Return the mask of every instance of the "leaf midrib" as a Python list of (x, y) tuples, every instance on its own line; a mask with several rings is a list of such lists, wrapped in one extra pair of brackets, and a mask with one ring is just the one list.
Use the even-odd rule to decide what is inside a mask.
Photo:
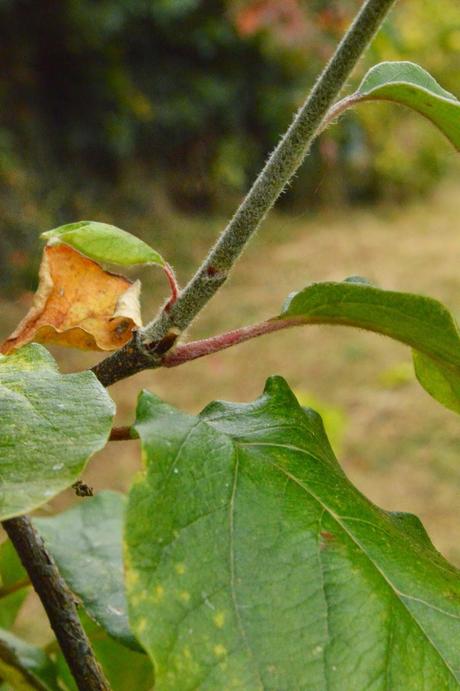
[(254, 662), (254, 668), (258, 678), (258, 683), (263, 691), (265, 688), (260, 673), (257, 659), (250, 645), (240, 613), (236, 595), (235, 578), (235, 552), (234, 529), (235, 502), (237, 490), (237, 486), (239, 467), (239, 448), (238, 443), (234, 440), (235, 459), (234, 470), (234, 475), (232, 491), (229, 507), (229, 549), (230, 571), (230, 592), (239, 631), (250, 657)]
[[(376, 92), (383, 89), (404, 86), (409, 86), (424, 94), (436, 99), (455, 108), (459, 109), (460, 103), (457, 99), (451, 98), (430, 90), (426, 87), (416, 83), (410, 82), (407, 80), (397, 80), (383, 83), (374, 87), (367, 91), (362, 91), (358, 90), (356, 94), (359, 98), (359, 102), (362, 102), (366, 100), (387, 100), (392, 101), (400, 105), (407, 105), (400, 100), (394, 97), (386, 97), (377, 96)], [(416, 110), (413, 106), (409, 106), (412, 110)]]

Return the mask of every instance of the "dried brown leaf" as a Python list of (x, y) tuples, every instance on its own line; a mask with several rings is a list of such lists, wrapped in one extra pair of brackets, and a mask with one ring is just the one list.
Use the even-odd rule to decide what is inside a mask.
[(133, 331), (141, 325), (139, 302), (140, 282), (133, 283), (126, 278), (106, 271), (98, 264), (65, 244), (45, 246), (39, 273), (39, 284), (31, 309), (15, 330), (1, 345), (0, 352), (6, 354), (32, 341), (48, 344), (55, 344), (87, 350), (109, 351), (118, 349), (130, 340)]

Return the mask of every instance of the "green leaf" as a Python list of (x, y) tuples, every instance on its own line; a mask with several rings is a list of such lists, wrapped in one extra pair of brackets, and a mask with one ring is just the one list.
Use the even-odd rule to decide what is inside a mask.
[(20, 691), (58, 691), (55, 668), (52, 662), (42, 650), (18, 638), (6, 630), (0, 629), (0, 678), (9, 683), (13, 689)]
[(12, 626), (21, 607), (28, 593), (29, 587), (28, 577), (11, 542), (7, 540), (0, 545), (0, 628), (8, 629)]
[(108, 224), (92, 221), (83, 221), (64, 225), (41, 234), (43, 239), (53, 242), (61, 242), (71, 246), (85, 255), (97, 261), (126, 266), (137, 264), (146, 264), (150, 263), (157, 264), (163, 267), (165, 262), (161, 255), (144, 242), (130, 233)]
[(356, 327), (383, 334), (405, 343), (417, 351), (415, 356), (416, 374), (422, 386), (437, 400), (451, 410), (460, 413), (460, 336), (457, 324), (447, 309), (436, 300), (422, 296), (378, 289), (367, 283), (344, 281), (345, 282), (313, 284), (289, 297), (281, 314), (275, 319), (292, 320), (300, 324), (330, 324)]
[(427, 391), (430, 395), (449, 409), (460, 414), (460, 374), (457, 368), (454, 370), (448, 367), (441, 366), (428, 356), (413, 350), (413, 358), (415, 373), (419, 382)]
[(411, 108), (429, 119), (434, 125), (438, 127), (456, 148), (460, 151), (460, 103), (455, 96), (443, 89), (429, 73), (414, 63), (404, 61), (400, 62), (383, 62), (371, 68), (362, 81), (356, 93), (349, 98), (350, 103), (374, 100), (390, 100)]
[(63, 375), (59, 373), (55, 362), (46, 349), (37, 344), (31, 344), (8, 356), (0, 356), (0, 482), (2, 489), (0, 496), (0, 520), (25, 513), (39, 506), (72, 484), (79, 477), (91, 455), (102, 448), (107, 441), (114, 412), (114, 404), (103, 387), (90, 371)]
[[(90, 640), (91, 646), (98, 661), (101, 665), (110, 686), (111, 691), (153, 691), (154, 685), (154, 679), (152, 663), (146, 654), (133, 651), (118, 643), (82, 612), (80, 616), (83, 626)], [(61, 652), (59, 652), (57, 662), (59, 679), (67, 691), (77, 691), (77, 687)]]
[(318, 414), (303, 410), (282, 378), (271, 378), (262, 397), (250, 404), (213, 403), (196, 418), (179, 412), (145, 391), (139, 399), (136, 428), (141, 437), (146, 469), (131, 488), (127, 511), (126, 538), (126, 578), (130, 617), (135, 631), (154, 662), (157, 691), (195, 689), (302, 689), (353, 691), (370, 688), (413, 689), (458, 689), (460, 685), (460, 573), (436, 552), (416, 517), (388, 513), (372, 504), (349, 482), (334, 457)]
[(53, 517), (34, 519), (34, 523), (45, 541), (58, 566), (59, 570), (71, 589), (81, 600), (88, 614), (112, 636), (125, 645), (136, 650), (143, 650), (133, 635), (128, 622), (123, 573), (122, 554), (122, 530), (126, 498), (121, 494), (105, 490), (64, 512)]

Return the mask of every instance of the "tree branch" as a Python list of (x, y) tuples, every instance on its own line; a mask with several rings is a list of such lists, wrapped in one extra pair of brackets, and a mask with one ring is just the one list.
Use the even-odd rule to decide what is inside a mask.
[(174, 344), (177, 338), (188, 326), (226, 280), (232, 267), (270, 209), (302, 162), (329, 109), (342, 89), (349, 75), (372, 38), (380, 26), (395, 0), (366, 0), (356, 18), (338, 46), (332, 58), (325, 68), (306, 101), (295, 117), (290, 127), (272, 154), (244, 200), (195, 275), (173, 303), (168, 302), (168, 309), (163, 309), (155, 320), (150, 323), (126, 346), (98, 364), (93, 370), (102, 383), (108, 386), (143, 369), (162, 366), (162, 357)]
[(51, 556), (47, 551), (42, 539), (33, 526), (29, 517), (23, 516), (3, 521), (2, 525), (14, 546), (46, 611), (49, 621), (80, 691), (111, 691), (109, 686), (91, 648), (89, 641), (79, 619), (73, 596), (61, 576)]
[[(189, 359), (195, 347), (195, 358), (209, 353), (210, 338), (206, 345), (187, 344), (166, 356), (175, 344), (178, 337), (189, 325), (226, 280), (233, 266), (262, 221), (302, 162), (327, 113), (343, 87), (349, 75), (396, 0), (366, 0), (357, 16), (286, 133), (272, 154), (244, 200), (208, 255), (184, 290), (179, 292), (173, 273), (168, 274), (173, 295), (158, 316), (141, 331), (123, 348), (96, 365), (93, 371), (105, 387), (144, 369), (177, 364), (181, 354)], [(4, 521), (3, 525), (15, 547), (45, 608), (54, 631), (79, 688), (88, 691), (109, 689), (80, 624), (72, 596), (29, 518), (21, 517)], [(258, 335), (252, 326), (245, 332), (240, 329), (238, 335), (214, 337), (214, 345), (217, 350)]]

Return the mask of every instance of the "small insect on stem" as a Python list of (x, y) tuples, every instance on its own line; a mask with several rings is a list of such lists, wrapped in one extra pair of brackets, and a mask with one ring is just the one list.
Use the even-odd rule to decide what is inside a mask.
[(72, 484), (72, 488), (74, 489), (76, 496), (83, 497), (88, 497), (93, 496), (93, 488), (83, 482), (79, 480)]

